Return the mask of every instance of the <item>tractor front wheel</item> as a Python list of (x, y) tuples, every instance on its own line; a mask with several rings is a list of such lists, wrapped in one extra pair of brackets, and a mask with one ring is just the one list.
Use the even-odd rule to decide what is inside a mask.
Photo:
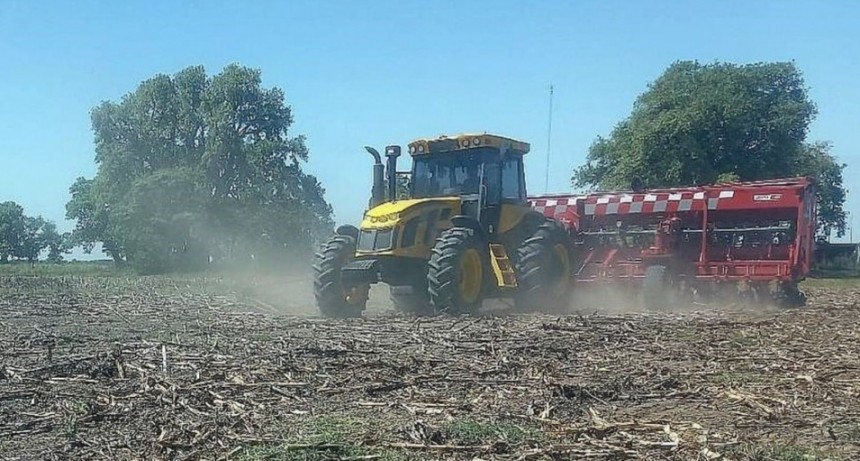
[(515, 268), (518, 279), (518, 291), (515, 297), (515, 302), (518, 309), (530, 311), (540, 310), (552, 313), (560, 313), (567, 307), (569, 291), (570, 291), (571, 263), (569, 243), (569, 236), (565, 229), (557, 222), (548, 220), (540, 225), (536, 231), (518, 247)]
[(430, 302), (436, 312), (446, 312), (452, 314), (475, 313), (481, 306), (483, 301), (487, 245), (478, 237), (473, 229), (462, 227), (454, 227), (443, 232), (437, 239), (429, 260), (427, 277)]
[(355, 240), (352, 236), (344, 235), (335, 235), (329, 241), (322, 245), (320, 250), (315, 256), (315, 261), (313, 266), (314, 276), (314, 292), (316, 304), (324, 316), (342, 318), (359, 317), (366, 306), (370, 288), (368, 284), (349, 285), (345, 284), (342, 278), (342, 267), (354, 259), (355, 251)]

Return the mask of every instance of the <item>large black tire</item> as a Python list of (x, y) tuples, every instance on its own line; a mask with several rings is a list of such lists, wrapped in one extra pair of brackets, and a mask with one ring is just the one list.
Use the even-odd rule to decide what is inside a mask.
[(486, 275), (488, 245), (472, 229), (463, 227), (454, 227), (443, 232), (437, 239), (429, 259), (427, 279), (430, 303), (436, 313), (460, 314), (477, 312), (482, 305)]
[(341, 318), (360, 317), (362, 312), (365, 308), (368, 298), (369, 285), (347, 286), (343, 282), (341, 269), (355, 257), (355, 239), (347, 235), (336, 235), (321, 246), (320, 251), (316, 254), (313, 266), (314, 276), (314, 294), (316, 303), (323, 316)]
[(425, 286), (416, 287), (408, 286), (390, 286), (390, 299), (396, 310), (404, 313), (421, 316), (425, 315), (429, 315), (433, 313), (433, 308), (430, 302)]
[(539, 226), (533, 234), (522, 242), (516, 253), (515, 272), (517, 276), (518, 287), (515, 297), (516, 309), (528, 311), (542, 311), (552, 313), (560, 313), (565, 311), (570, 301), (571, 279), (571, 258), (570, 235), (557, 221), (547, 220)]
[(798, 282), (780, 282), (777, 286), (775, 296), (775, 300), (778, 307), (783, 308), (796, 308), (805, 307), (807, 299), (805, 294), (801, 292), (797, 283)]

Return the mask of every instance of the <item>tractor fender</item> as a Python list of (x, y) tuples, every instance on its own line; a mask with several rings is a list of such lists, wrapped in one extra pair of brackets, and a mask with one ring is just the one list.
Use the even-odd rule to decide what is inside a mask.
[(342, 225), (337, 227), (335, 231), (336, 235), (343, 235), (352, 237), (353, 239), (357, 240), (359, 235), (359, 229), (354, 226), (350, 225)]
[(545, 222), (550, 220), (554, 220), (553, 218), (549, 218), (542, 214), (534, 210), (531, 210), (522, 217), (520, 221), (519, 226), (525, 226), (529, 229), (535, 229)]
[(467, 228), (473, 230), (483, 241), (488, 241), (488, 236), (485, 230), (478, 220), (470, 216), (464, 215), (457, 215), (450, 218), (453, 226), (458, 227)]

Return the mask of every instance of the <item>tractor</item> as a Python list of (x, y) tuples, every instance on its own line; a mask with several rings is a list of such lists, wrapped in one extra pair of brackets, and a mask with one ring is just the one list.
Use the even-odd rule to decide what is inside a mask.
[(486, 298), (511, 298), (518, 310), (553, 309), (563, 307), (570, 289), (572, 248), (570, 234), (562, 224), (531, 207), (527, 197), (523, 158), (531, 149), (527, 143), (492, 134), (466, 134), (415, 140), (407, 145), (412, 159), (411, 172), (397, 172), (397, 161), (402, 149), (395, 145), (384, 148), (385, 165), (377, 149), (365, 147), (374, 160), (370, 203), (359, 226), (345, 225), (338, 227), (332, 237), (321, 245), (313, 264), (315, 301), (322, 314), (331, 317), (359, 317), (366, 308), (371, 285), (381, 283), (388, 285), (391, 299), (396, 309), (413, 314), (473, 314), (480, 309)]

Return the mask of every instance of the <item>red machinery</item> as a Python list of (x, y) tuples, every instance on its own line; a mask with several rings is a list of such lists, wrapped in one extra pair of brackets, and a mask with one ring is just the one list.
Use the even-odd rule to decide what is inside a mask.
[(558, 195), (530, 197), (531, 207), (561, 222), (570, 231), (576, 255), (572, 276), (578, 285), (603, 281), (620, 282), (641, 282), (646, 304), (658, 304), (666, 301), (663, 295), (672, 291), (670, 287), (688, 287), (700, 294), (721, 286), (747, 286), (746, 292), (759, 296), (767, 291), (783, 304), (802, 304), (804, 300), (796, 285), (809, 273), (816, 227), (814, 186), (808, 178), (785, 179), (724, 184), (709, 186), (627, 192), (595, 193), (583, 196)]

